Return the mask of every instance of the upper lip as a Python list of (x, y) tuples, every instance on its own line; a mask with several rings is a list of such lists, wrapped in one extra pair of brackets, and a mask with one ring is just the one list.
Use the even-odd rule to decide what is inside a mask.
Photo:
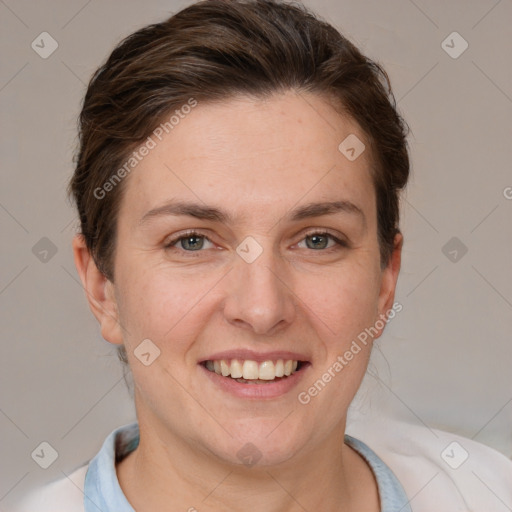
[(293, 360), (305, 362), (309, 362), (310, 358), (306, 355), (291, 351), (274, 351), (263, 353), (245, 349), (235, 349), (233, 350), (228, 350), (216, 353), (200, 359), (199, 363), (203, 363), (209, 360), (213, 361), (218, 360), (230, 360), (234, 359), (241, 360), (252, 360), (257, 362), (270, 361), (277, 361), (278, 359), (287, 360)]

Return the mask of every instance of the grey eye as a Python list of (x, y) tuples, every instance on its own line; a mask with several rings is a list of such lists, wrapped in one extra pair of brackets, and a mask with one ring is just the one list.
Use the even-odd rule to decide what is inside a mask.
[(309, 240), (311, 243), (306, 242), (306, 245), (311, 249), (324, 249), (327, 247), (328, 243), (328, 239), (331, 238), (330, 235), (314, 234), (313, 235), (309, 235), (304, 239), (307, 241)]
[(203, 248), (204, 242), (205, 237), (198, 235), (192, 235), (190, 236), (182, 237), (177, 241), (181, 243), (181, 247), (186, 250), (198, 250)]

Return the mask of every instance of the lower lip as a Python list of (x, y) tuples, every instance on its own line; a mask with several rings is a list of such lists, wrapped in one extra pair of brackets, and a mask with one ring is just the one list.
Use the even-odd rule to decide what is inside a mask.
[(302, 379), (304, 374), (311, 365), (306, 364), (298, 371), (285, 378), (275, 382), (271, 382), (263, 384), (246, 384), (238, 382), (234, 379), (222, 376), (205, 368), (201, 363), (199, 367), (213, 383), (224, 391), (229, 393), (237, 397), (249, 399), (271, 399), (280, 397), (291, 391)]

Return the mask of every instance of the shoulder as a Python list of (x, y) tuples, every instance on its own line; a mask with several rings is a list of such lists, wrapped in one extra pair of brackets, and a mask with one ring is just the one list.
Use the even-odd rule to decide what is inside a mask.
[(133, 450), (138, 443), (139, 437), (138, 423), (134, 422), (119, 427), (112, 431), (103, 442), (100, 450), (93, 459), (77, 468), (70, 474), (34, 490), (23, 499), (12, 512), (57, 512), (65, 510), (67, 512), (84, 512), (84, 496), (87, 488), (87, 495), (89, 499), (98, 497), (105, 498), (104, 494), (108, 493), (109, 498), (113, 497), (122, 500), (122, 492), (118, 485), (115, 467), (116, 460)]
[(376, 422), (358, 422), (351, 427), (351, 433), (367, 444), (391, 469), (402, 485), (410, 501), (411, 508), (416, 512), (430, 512), (440, 508), (451, 511), (484, 510), (491, 512), (510, 512), (512, 505), (512, 461), (492, 448), (465, 437), (441, 430), (389, 419)]
[(85, 464), (74, 471), (68, 476), (49, 483), (42, 487), (31, 492), (20, 502), (13, 512), (53, 512), (65, 510), (67, 512), (84, 512), (84, 489), (85, 477), (89, 464)]

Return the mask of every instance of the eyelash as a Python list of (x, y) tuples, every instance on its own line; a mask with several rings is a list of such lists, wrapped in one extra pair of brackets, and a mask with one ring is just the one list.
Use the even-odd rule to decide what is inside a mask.
[[(202, 250), (192, 251), (188, 251), (184, 249), (177, 249), (173, 247), (182, 240), (192, 237), (203, 238), (211, 243), (211, 239), (197, 231), (190, 230), (170, 240), (164, 245), (164, 249), (169, 250), (175, 249), (188, 254), (193, 257), (195, 252), (196, 253), (204, 252)], [(305, 234), (301, 241), (309, 237), (316, 236), (314, 235), (328, 237), (334, 241), (338, 247), (332, 247), (325, 249), (319, 249), (318, 252), (326, 252), (328, 253), (334, 250), (338, 250), (341, 248), (348, 248), (349, 246), (348, 242), (340, 239), (327, 231), (315, 230), (317, 231), (312, 231)], [(317, 252), (313, 248), (308, 250)]]

